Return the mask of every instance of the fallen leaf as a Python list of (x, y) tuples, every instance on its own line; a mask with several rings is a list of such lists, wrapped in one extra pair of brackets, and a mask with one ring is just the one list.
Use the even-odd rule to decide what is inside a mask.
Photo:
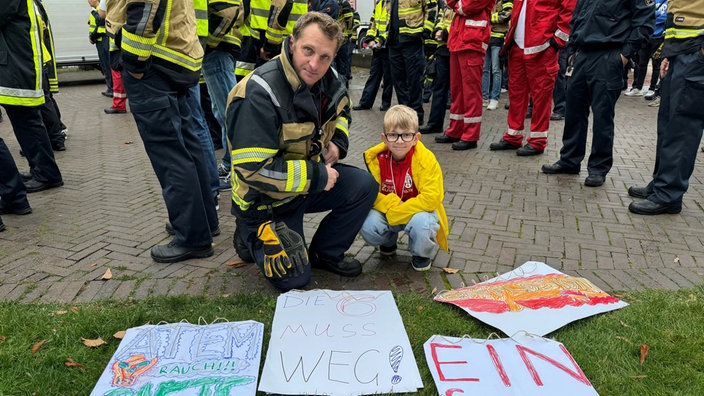
[(234, 260), (236, 261), (231, 261), (226, 263), (227, 266), (231, 266), (235, 268), (239, 268), (245, 266), (247, 263), (243, 260)]
[(54, 315), (64, 315), (64, 314), (68, 313), (68, 311), (62, 310), (60, 311), (56, 311), (51, 314)]
[(646, 357), (648, 355), (649, 351), (649, 346), (646, 344), (641, 344), (640, 349), (640, 364), (643, 365)]
[(629, 344), (630, 345), (632, 345), (632, 341), (631, 341), (627, 338), (620, 336), (615, 336), (616, 339), (621, 340)]
[(114, 334), (113, 335), (114, 338), (119, 339), (123, 339), (125, 337), (126, 333), (126, 331), (122, 330), (120, 331), (119, 331)]
[(126, 145), (131, 144), (134, 142), (132, 141), (125, 141), (124, 144), (128, 144)]
[(636, 379), (642, 379), (647, 378), (647, 375), (638, 375), (636, 376), (632, 376), (629, 378)]
[(85, 366), (76, 362), (72, 359), (71, 358), (67, 358), (67, 360), (64, 364), (68, 367), (85, 368), (86, 368)]
[(43, 340), (41, 341), (36, 343), (32, 346), (31, 350), (32, 354), (36, 353), (46, 341), (47, 340)]
[(621, 325), (624, 327), (630, 327), (629, 325), (622, 321), (620, 321)]
[(434, 294), (432, 295), (436, 294), (438, 289), (437, 288), (433, 288), (433, 291), (432, 289), (431, 294)]
[(2, 341), (6, 340), (6, 337), (4, 335), (0, 335), (0, 341)]
[(101, 279), (103, 280), (107, 280), (112, 279), (112, 273), (110, 268), (107, 268), (104, 274)]
[(85, 346), (93, 348), (108, 344), (100, 337), (96, 339), (86, 339), (81, 337), (82, 342)]
[(89, 265), (92, 267), (96, 267), (97, 265), (97, 263), (94, 263)]
[(673, 261), (673, 262), (677, 264), (678, 263), (680, 263), (680, 258), (677, 256), (676, 256)]
[(424, 307), (423, 306), (419, 306), (418, 305), (417, 310), (420, 311), (424, 310)]
[(690, 294), (689, 296), (689, 300), (695, 302), (693, 301), (697, 301), (697, 297), (693, 294)]
[(442, 268), (444, 272), (451, 274), (458, 273), (459, 271), (459, 269), (452, 268), (446, 267), (448, 268)]

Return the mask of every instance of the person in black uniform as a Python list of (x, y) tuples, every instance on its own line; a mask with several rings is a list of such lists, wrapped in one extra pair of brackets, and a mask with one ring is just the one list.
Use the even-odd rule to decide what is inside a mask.
[(652, 179), (646, 187), (629, 187), (628, 194), (636, 199), (629, 206), (629, 212), (645, 215), (672, 214), (681, 212), (683, 195), (688, 189), (704, 127), (704, 113), (701, 107), (704, 102), (704, 0), (669, 0), (660, 74), (662, 79), (660, 89), (661, 101), (658, 113), (656, 155)]
[[(17, 215), (23, 215), (30, 214), (32, 211), (27, 198), (27, 192), (12, 156), (3, 139), (0, 137), (0, 215), (12, 214)], [(0, 217), (0, 231), (4, 231), (6, 228)]]
[(570, 24), (571, 31), (568, 46), (568, 69), (565, 74), (572, 76), (568, 79), (563, 142), (559, 160), (553, 164), (542, 166), (542, 172), (548, 174), (578, 174), (585, 154), (590, 107), (593, 113), (593, 131), (592, 148), (588, 163), (588, 176), (584, 181), (585, 186), (594, 187), (602, 186), (613, 162), (613, 146), (615, 105), (624, 86), (623, 71), (629, 59), (636, 54), (642, 44), (652, 35), (655, 19), (653, 0), (578, 0)]

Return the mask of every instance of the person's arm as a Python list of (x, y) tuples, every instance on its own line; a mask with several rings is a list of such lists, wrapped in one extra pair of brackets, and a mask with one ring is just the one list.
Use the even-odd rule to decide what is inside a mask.
[(550, 44), (557, 49), (564, 48), (569, 40), (570, 28), (570, 21), (576, 4), (576, 0), (562, 0), (557, 20), (557, 27), (553, 37), (550, 41)]
[(642, 44), (648, 41), (652, 35), (655, 23), (655, 12), (653, 3), (647, 5), (647, 2), (638, 0), (630, 0), (631, 8), (631, 30), (627, 39), (620, 51), (622, 56), (627, 60), (636, 54), (640, 48)]
[(98, 10), (99, 15), (101, 19), (105, 19), (106, 17), (107, 6), (106, 4), (107, 0), (100, 0)]
[(221, 42), (224, 36), (232, 30), (237, 20), (242, 18), (243, 8), (241, 0), (208, 0), (208, 34), (207, 45), (214, 48)]
[(153, 12), (153, 8), (159, 6), (160, 0), (127, 0), (126, 11), (126, 21), (122, 28), (121, 48), (122, 50), (122, 66), (136, 78), (140, 78), (143, 73), (147, 71), (149, 62), (153, 48), (156, 43), (156, 34), (164, 22), (165, 14), (158, 12)]

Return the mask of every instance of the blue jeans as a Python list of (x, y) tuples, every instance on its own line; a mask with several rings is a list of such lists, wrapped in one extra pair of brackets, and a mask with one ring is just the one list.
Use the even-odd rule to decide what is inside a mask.
[(427, 258), (433, 257), (439, 247), (435, 239), (440, 226), (438, 216), (436, 212), (420, 212), (415, 214), (407, 224), (401, 225), (391, 226), (388, 222), (385, 215), (376, 210), (372, 209), (369, 213), (359, 233), (367, 243), (374, 246), (385, 246), (390, 247), (397, 243), (398, 236), (399, 232), (404, 231), (409, 237), (409, 249), (412, 255)]
[(186, 100), (191, 110), (195, 128), (194, 132), (198, 137), (202, 147), (208, 177), (208, 181), (214, 198), (217, 194), (219, 189), (219, 180), (217, 166), (217, 161), (215, 155), (214, 147), (210, 133), (200, 101), (200, 87), (197, 85), (190, 88), (186, 96)]
[(502, 73), (499, 61), (499, 53), (501, 49), (501, 46), (489, 46), (489, 47), (486, 53), (484, 67), (482, 77), (482, 93), (483, 99), (489, 99), (498, 100), (500, 95)]
[(202, 64), (202, 72), (205, 78), (212, 103), (213, 112), (222, 129), (222, 143), (224, 150), (222, 163), (228, 170), (231, 169), (230, 152), (225, 129), (226, 121), (226, 112), (228, 95), (236, 84), (235, 71), (235, 59), (230, 53), (223, 51), (215, 50), (209, 52), (204, 56)]

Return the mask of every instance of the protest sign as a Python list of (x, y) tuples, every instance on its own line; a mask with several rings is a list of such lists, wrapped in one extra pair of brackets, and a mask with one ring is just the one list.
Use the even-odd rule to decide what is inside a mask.
[(622, 308), (628, 304), (606, 293), (586, 279), (566, 275), (541, 262), (528, 262), (508, 273), (472, 286), (443, 292), (434, 297), (436, 301), (451, 303), (460, 307), (474, 317), (499, 329), (509, 336), (515, 338), (527, 333), (543, 336), (573, 321), (593, 315)]
[(259, 387), (260, 391), (283, 394), (354, 395), (401, 392), (414, 392), (423, 386), (412, 350), (399, 313), (390, 291), (346, 291), (314, 290), (310, 291), (290, 291), (278, 297), (270, 341)]
[(539, 337), (527, 337), (520, 343), (508, 338), (488, 340), (439, 336), (434, 335), (424, 345), (425, 357), (440, 395), (490, 395), (494, 396), (545, 395), (593, 396), (598, 394), (562, 343)]
[(212, 395), (255, 395), (263, 337), (263, 324), (253, 321), (216, 323), (208, 325), (195, 325), (187, 323), (175, 323), (159, 325), (147, 325), (128, 329), (124, 337), (93, 390), (90, 396), (118, 396), (129, 395), (140, 396), (163, 395), (193, 396)]

